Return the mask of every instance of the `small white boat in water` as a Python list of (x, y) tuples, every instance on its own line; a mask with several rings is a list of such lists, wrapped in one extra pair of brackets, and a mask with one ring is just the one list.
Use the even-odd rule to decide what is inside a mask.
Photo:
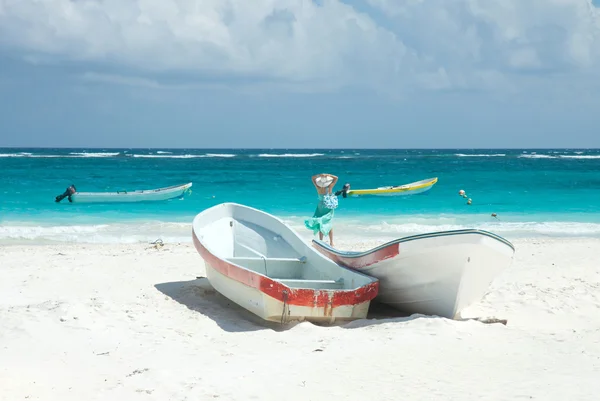
[(363, 272), (380, 280), (380, 288), (377, 300), (406, 313), (416, 313), (454, 318), (466, 307), (480, 300), (486, 294), (492, 281), (505, 269), (511, 265), (515, 250), (511, 243), (498, 235), (480, 230), (469, 229), (423, 234), (398, 239), (364, 252), (340, 251), (321, 241), (313, 240), (313, 246), (326, 256), (340, 265)]
[(69, 202), (78, 203), (120, 203), (158, 201), (162, 201), (171, 199), (181, 197), (192, 187), (191, 181), (190, 183), (155, 189), (145, 190), (124, 191), (110, 192), (78, 192), (72, 184), (64, 193), (56, 197), (55, 201), (59, 202), (67, 196)]
[(237, 304), (267, 321), (285, 322), (306, 320), (316, 322), (330, 322), (365, 318), (371, 301), (378, 293), (378, 280), (374, 278), (338, 265), (322, 255), (301, 238), (296, 232), (276, 217), (256, 209), (233, 203), (224, 203), (205, 210), (194, 218), (192, 228), (194, 245), (205, 262), (207, 278), (217, 291)]

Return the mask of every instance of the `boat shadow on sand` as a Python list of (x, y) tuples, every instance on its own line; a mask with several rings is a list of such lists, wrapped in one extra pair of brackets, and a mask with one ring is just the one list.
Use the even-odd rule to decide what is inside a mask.
[(269, 329), (280, 331), (286, 330), (288, 327), (277, 323), (265, 321), (236, 304), (216, 291), (206, 277), (199, 277), (195, 280), (163, 283), (154, 285), (156, 289), (191, 310), (199, 313), (213, 320), (219, 327), (228, 332), (245, 332)]
[[(213, 320), (219, 327), (228, 332), (245, 332), (269, 329), (276, 331), (283, 331), (288, 330), (300, 322), (295, 322), (283, 324), (276, 322), (265, 321), (231, 301), (216, 291), (206, 277), (200, 277), (195, 280), (163, 283), (154, 285), (157, 290), (193, 311), (201, 314)], [(372, 301), (366, 319), (336, 322), (332, 324), (314, 324), (318, 326), (329, 327), (335, 326), (350, 329), (394, 322), (398, 323), (421, 319), (445, 319), (440, 317), (419, 314), (407, 315), (384, 304)]]

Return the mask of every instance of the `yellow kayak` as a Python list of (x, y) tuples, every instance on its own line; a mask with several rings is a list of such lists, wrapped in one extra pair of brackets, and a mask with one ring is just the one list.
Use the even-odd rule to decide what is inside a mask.
[(421, 193), (428, 191), (438, 181), (437, 177), (398, 186), (394, 186), (382, 187), (374, 189), (354, 190), (350, 189), (347, 193), (347, 196), (396, 196), (409, 195)]

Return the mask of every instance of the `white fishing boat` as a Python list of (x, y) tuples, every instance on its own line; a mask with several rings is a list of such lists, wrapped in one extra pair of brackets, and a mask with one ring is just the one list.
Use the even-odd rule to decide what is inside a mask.
[(480, 230), (468, 229), (432, 233), (401, 238), (364, 252), (340, 251), (321, 241), (313, 240), (313, 246), (326, 256), (340, 265), (359, 271), (379, 279), (380, 285), (377, 300), (406, 313), (417, 313), (452, 318), (458, 317), (463, 309), (482, 299), (492, 282), (500, 273), (511, 265), (515, 250), (514, 246), (507, 240), (495, 234)]
[(56, 197), (55, 201), (59, 202), (67, 196), (69, 202), (78, 203), (109, 203), (161, 201), (182, 197), (188, 192), (192, 185), (191, 181), (190, 183), (155, 189), (145, 190), (106, 192), (78, 192), (72, 184), (64, 193)]
[(237, 304), (267, 321), (286, 322), (302, 320), (331, 323), (338, 320), (352, 320), (366, 317), (371, 300), (377, 295), (378, 287), (377, 279), (338, 265), (322, 255), (301, 238), (296, 232), (276, 217), (256, 209), (233, 203), (224, 203), (204, 210), (193, 219), (192, 236), (195, 247), (204, 260), (208, 280), (217, 291)]

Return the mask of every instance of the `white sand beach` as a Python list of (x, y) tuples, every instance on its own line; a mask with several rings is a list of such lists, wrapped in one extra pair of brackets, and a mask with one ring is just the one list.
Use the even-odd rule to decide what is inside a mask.
[[(117, 245), (13, 245), (0, 247), (0, 400), (244, 400), (579, 400), (598, 400), (600, 388), (600, 239), (515, 239), (516, 253), (514, 265), (495, 281), (486, 297), (463, 313), (463, 317), (494, 317), (508, 320), (508, 325), (452, 320), (424, 316), (382, 318), (374, 306), (371, 318), (333, 327), (324, 327), (305, 322), (286, 329), (262, 322), (215, 292), (204, 277), (204, 263), (191, 244), (167, 244), (158, 250), (147, 244)], [(341, 236), (337, 245), (342, 248), (352, 245)]]

